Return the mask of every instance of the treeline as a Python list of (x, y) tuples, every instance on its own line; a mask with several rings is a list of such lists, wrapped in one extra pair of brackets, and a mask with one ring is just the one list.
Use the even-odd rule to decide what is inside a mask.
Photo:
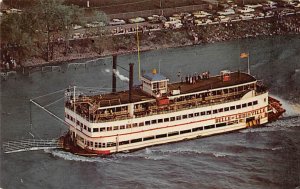
[[(3, 56), (1, 56), (2, 61), (7, 57), (13, 57), (19, 62), (29, 57), (35, 57), (42, 58), (46, 61), (53, 59), (54, 51), (54, 47), (58, 42), (64, 44), (64, 55), (67, 55), (69, 51), (69, 41), (73, 32), (73, 25), (84, 25), (87, 21), (84, 17), (84, 13), (82, 9), (75, 5), (67, 5), (61, 0), (36, 0), (33, 5), (25, 9), (20, 13), (14, 13), (4, 14), (1, 19), (1, 52)], [(89, 18), (89, 21), (107, 22), (108, 19), (104, 13), (100, 12), (94, 12), (93, 17)]]

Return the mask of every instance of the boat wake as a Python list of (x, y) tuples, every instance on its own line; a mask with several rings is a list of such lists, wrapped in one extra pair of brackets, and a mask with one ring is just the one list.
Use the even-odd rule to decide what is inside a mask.
[(222, 157), (233, 156), (233, 154), (231, 154), (220, 152), (216, 152), (203, 149), (199, 150), (200, 149), (196, 149), (180, 148), (177, 148), (173, 149), (148, 149), (151, 150), (153, 154), (161, 154), (167, 156), (171, 156), (182, 155), (187, 156), (185, 155), (194, 156), (212, 156), (217, 158)]
[(69, 152), (67, 152), (60, 150), (52, 150), (46, 149), (48, 150), (44, 150), (45, 152), (50, 154), (54, 156), (55, 157), (61, 158), (65, 160), (75, 161), (88, 162), (95, 162), (104, 163), (113, 162), (117, 162), (117, 159), (112, 156), (106, 157), (86, 157), (73, 154)]

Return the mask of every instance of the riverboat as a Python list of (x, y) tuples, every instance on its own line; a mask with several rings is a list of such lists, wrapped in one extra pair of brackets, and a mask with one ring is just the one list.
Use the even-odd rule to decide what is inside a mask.
[(221, 71), (219, 75), (211, 76), (209, 72), (197, 73), (182, 78), (180, 82), (170, 83), (169, 79), (154, 70), (140, 77), (141, 85), (133, 87), (133, 64), (130, 65), (129, 91), (114, 91), (106, 94), (90, 95), (85, 95), (76, 91), (76, 87), (70, 89), (66, 92), (65, 111), (65, 121), (69, 127), (68, 133), (62, 137), (64, 149), (73, 153), (86, 156), (99, 155), (106, 155), (121, 152), (127, 152), (151, 146), (174, 142), (244, 129), (265, 124), (279, 118), (285, 111), (278, 100), (270, 97), (267, 89), (263, 83), (248, 73), (239, 72)]

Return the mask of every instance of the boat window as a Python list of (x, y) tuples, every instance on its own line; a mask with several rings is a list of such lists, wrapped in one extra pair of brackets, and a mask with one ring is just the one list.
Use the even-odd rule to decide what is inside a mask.
[(183, 115), (182, 118), (185, 119), (187, 118), (187, 115)]
[(116, 146), (116, 143), (110, 142), (108, 142), (107, 145), (107, 147), (111, 147)]
[(217, 111), (219, 112), (223, 112), (223, 108), (221, 108)]
[(189, 114), (189, 118), (192, 118), (194, 115), (193, 114)]
[(146, 125), (150, 125), (150, 121), (146, 121), (145, 124)]
[(119, 130), (119, 126), (115, 126), (114, 125), (113, 130)]
[(93, 128), (93, 132), (99, 132), (99, 128)]
[(87, 130), (87, 126), (85, 125), (84, 124), (84, 129)]
[(161, 135), (156, 135), (156, 139), (161, 138), (167, 137), (167, 134), (159, 134)]
[(158, 123), (163, 123), (163, 119), (158, 119)]
[(91, 128), (89, 126), (88, 128), (88, 132), (91, 132)]
[(125, 129), (125, 125), (121, 125), (120, 128), (121, 129)]
[(179, 135), (179, 132), (177, 131), (173, 132), (168, 133), (168, 137), (172, 136)]
[(175, 117), (171, 117), (170, 120), (171, 121), (175, 121)]
[(236, 109), (241, 109), (241, 105), (236, 105)]
[(225, 89), (223, 90), (226, 95), (228, 93), (228, 89)]
[(146, 141), (151, 140), (155, 138), (154, 136), (149, 136), (151, 137), (147, 137), (143, 138), (143, 141)]
[(137, 123), (133, 123), (132, 126), (133, 127), (137, 127), (139, 125)]
[(249, 101), (248, 106), (252, 106), (252, 102), (250, 102)]
[(193, 128), (192, 131), (193, 132), (199, 131), (204, 129), (202, 128), (204, 127), (196, 127), (198, 128)]
[(129, 140), (125, 141), (123, 141), (119, 142), (119, 145), (124, 145), (129, 144)]
[(235, 106), (231, 106), (230, 109), (231, 110), (235, 110)]
[(142, 126), (144, 126), (144, 122), (140, 122), (139, 124), (140, 128)]
[(201, 116), (206, 115), (206, 112), (201, 112)]
[(127, 124), (126, 127), (126, 129), (131, 128), (131, 124)]
[(215, 127), (215, 125), (207, 125), (209, 126), (205, 126), (204, 129), (210, 129)]
[(194, 114), (195, 116), (196, 117), (200, 115), (199, 112)]
[(257, 105), (258, 103), (257, 99), (256, 101), (253, 102), (253, 105)]
[(180, 131), (180, 134), (190, 133), (192, 131), (189, 129), (187, 130)]
[(164, 122), (169, 122), (169, 118), (164, 118)]
[(135, 143), (143, 141), (142, 140), (142, 138), (137, 138), (139, 139), (135, 139), (131, 140), (131, 143)]
[(243, 105), (242, 103), (242, 108), (248, 107), (247, 106), (247, 104), (245, 102)]
[(151, 122), (152, 124), (156, 124), (157, 122), (157, 120), (152, 120)]
[(213, 114), (219, 113), (218, 112), (218, 110), (213, 110)]
[(208, 112), (207, 110), (207, 115), (210, 115), (211, 113), (210, 109)]
[(216, 124), (217, 129), (219, 127), (227, 126), (226, 125), (226, 123), (219, 123), (221, 124)]
[(112, 127), (107, 127), (107, 131), (111, 131), (112, 129)]
[(176, 120), (181, 120), (181, 116), (176, 116)]
[(229, 107), (225, 107), (224, 110), (225, 111), (229, 111)]
[(100, 132), (101, 132), (105, 131), (105, 127), (101, 127), (103, 128), (100, 128)]

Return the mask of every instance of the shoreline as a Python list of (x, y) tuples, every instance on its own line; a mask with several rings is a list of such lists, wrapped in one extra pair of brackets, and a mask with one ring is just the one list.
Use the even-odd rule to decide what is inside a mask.
[[(276, 18), (257, 20), (250, 20), (232, 23), (222, 23), (214, 25), (198, 26), (191, 28), (184, 28), (173, 30), (164, 30), (152, 32), (141, 32), (140, 41), (140, 52), (164, 49), (187, 47), (197, 45), (201, 45), (245, 39), (265, 38), (273, 36), (282, 36), (284, 35), (291, 36), (300, 34), (300, 25), (297, 24), (300, 15), (283, 17), (280, 23)], [(96, 59), (103, 59), (115, 55), (123, 55), (137, 53), (137, 49), (135, 35), (129, 34), (108, 37), (109, 41), (99, 42), (100, 46), (96, 51), (95, 48), (94, 39), (84, 39), (73, 42), (72, 47), (73, 52), (64, 57), (60, 52), (59, 44), (57, 48), (54, 60), (47, 62), (41, 59), (29, 59), (20, 66), (18, 70), (23, 69), (31, 69), (46, 66), (56, 66), (81, 61), (92, 61)], [(101, 53), (97, 52), (100, 48), (101, 48)], [(195, 35), (197, 36), (197, 40), (195, 40)]]

